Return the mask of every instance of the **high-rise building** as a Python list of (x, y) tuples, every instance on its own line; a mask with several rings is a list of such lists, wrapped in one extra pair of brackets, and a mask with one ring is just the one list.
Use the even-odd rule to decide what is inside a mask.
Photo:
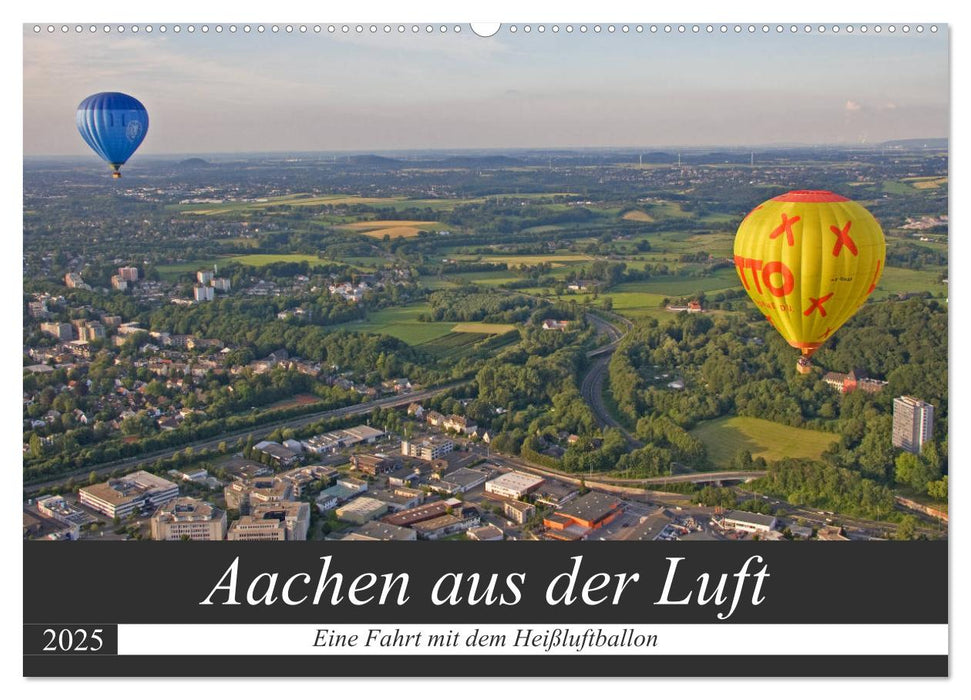
[(212, 301), (214, 298), (214, 291), (212, 287), (207, 287), (200, 285), (196, 285), (193, 290), (194, 292), (194, 297), (195, 301)]
[(209, 270), (199, 270), (196, 274), (198, 283), (204, 285), (209, 284), (212, 280), (214, 276), (213, 271)]
[(118, 268), (118, 273), (121, 278), (128, 282), (136, 282), (139, 278), (139, 272), (137, 267), (128, 266)]
[(74, 326), (70, 323), (64, 323), (53, 322), (49, 323), (41, 323), (41, 331), (49, 334), (61, 340), (71, 340), (73, 337)]
[(128, 282), (123, 276), (119, 275), (112, 275), (111, 280), (112, 287), (116, 290), (123, 291), (127, 291), (128, 287)]
[(902, 396), (894, 399), (892, 442), (893, 446), (913, 453), (919, 454), (924, 443), (930, 440), (933, 432), (934, 406), (911, 396)]

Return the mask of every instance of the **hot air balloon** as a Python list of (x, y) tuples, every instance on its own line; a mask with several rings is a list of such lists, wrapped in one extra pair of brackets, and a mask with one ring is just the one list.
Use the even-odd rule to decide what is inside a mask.
[(880, 225), (862, 205), (829, 191), (797, 190), (773, 198), (756, 207), (741, 222), (734, 241), (734, 262), (743, 285), (753, 302), (788, 343), (802, 352), (796, 368), (803, 374), (811, 371), (810, 356), (859, 309), (875, 288), (883, 271), (886, 246)]
[(115, 92), (105, 92), (92, 95), (83, 100), (77, 109), (76, 122), (79, 132), (88, 145), (104, 160), (111, 166), (113, 178), (121, 178), (119, 168), (127, 161), (143, 141), (148, 129), (148, 113), (140, 101), (126, 94)]

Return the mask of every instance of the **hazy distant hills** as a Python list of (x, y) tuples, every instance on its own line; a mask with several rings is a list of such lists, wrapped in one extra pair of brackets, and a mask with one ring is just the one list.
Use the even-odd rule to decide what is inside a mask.
[(196, 157), (192, 157), (187, 159), (183, 160), (178, 163), (178, 167), (186, 169), (190, 169), (207, 168), (212, 166), (212, 164), (203, 158)]
[(935, 149), (947, 149), (949, 144), (949, 138), (931, 138), (927, 139), (901, 139), (882, 142), (881, 146), (889, 148), (920, 149), (922, 148)]

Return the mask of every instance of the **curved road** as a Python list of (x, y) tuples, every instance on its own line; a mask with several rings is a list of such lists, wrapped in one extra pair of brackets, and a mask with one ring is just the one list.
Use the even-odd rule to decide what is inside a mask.
[[(613, 353), (625, 333), (616, 326), (589, 311), (586, 315), (587, 320), (594, 325), (599, 332), (607, 336), (609, 340), (607, 344), (589, 352), (588, 357), (595, 358), (586, 374), (581, 380), (580, 389), (581, 395), (591, 408), (598, 423), (603, 428), (610, 427), (621, 431), (633, 447), (640, 447), (644, 444), (638, 440), (611, 415), (604, 402), (603, 396), (609, 363)], [(630, 321), (610, 315), (622, 321), (629, 329), (631, 325)]]

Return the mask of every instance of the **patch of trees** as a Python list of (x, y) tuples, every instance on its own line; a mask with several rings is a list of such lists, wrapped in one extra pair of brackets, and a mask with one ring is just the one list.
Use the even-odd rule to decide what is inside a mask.
[(428, 300), (432, 308), (431, 312), (418, 316), (421, 321), (442, 321), (508, 323), (525, 322), (533, 310), (544, 303), (534, 298), (521, 295), (499, 295), (491, 293), (467, 290), (443, 290), (431, 293)]
[(809, 460), (784, 459), (769, 465), (767, 476), (749, 483), (749, 487), (754, 491), (782, 498), (790, 503), (819, 508), (875, 520), (886, 520), (894, 514), (894, 500), (892, 492), (889, 488), (852, 471)]

